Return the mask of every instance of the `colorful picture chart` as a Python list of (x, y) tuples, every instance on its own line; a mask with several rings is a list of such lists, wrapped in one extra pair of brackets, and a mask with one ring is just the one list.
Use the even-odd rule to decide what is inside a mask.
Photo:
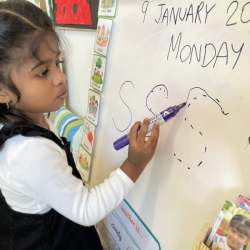
[(96, 128), (85, 116), (84, 121), (84, 126), (82, 140), (82, 144), (85, 149), (90, 153), (88, 154), (92, 154), (93, 145), (94, 141), (95, 133), (95, 128)]
[(108, 46), (111, 33), (112, 26), (112, 22), (113, 22), (111, 19), (99, 18), (97, 28), (97, 32), (94, 47), (95, 52), (96, 52), (106, 57), (107, 53)]
[(81, 146), (80, 145), (78, 157), (77, 159), (77, 163), (76, 166), (82, 178), (88, 183), (90, 170), (91, 162), (91, 157), (89, 153)]
[(112, 17), (114, 18), (116, 14), (116, 4), (117, 0), (101, 0), (99, 1), (99, 5), (98, 16), (101, 17)]
[(96, 126), (98, 125), (99, 115), (100, 105), (101, 95), (98, 93), (90, 89), (89, 88), (88, 102), (88, 106), (86, 118), (90, 121)]
[(93, 57), (92, 70), (91, 77), (91, 81), (90, 85), (94, 88), (101, 92), (102, 92), (104, 81), (105, 76), (106, 60), (105, 58), (99, 55), (94, 55)]
[(102, 245), (105, 250), (114, 250), (118, 249), (123, 250), (160, 250), (161, 248), (159, 243), (152, 233), (146, 226), (140, 218), (131, 207), (125, 199), (123, 202), (105, 218), (105, 219), (98, 223), (97, 227), (97, 231), (101, 239)]

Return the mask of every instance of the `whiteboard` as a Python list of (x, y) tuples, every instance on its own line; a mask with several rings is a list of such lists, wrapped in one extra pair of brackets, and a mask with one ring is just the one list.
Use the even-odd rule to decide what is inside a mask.
[(106, 80), (102, 97), (100, 120), (97, 130), (90, 185), (94, 186), (103, 182), (103, 177), (108, 177), (111, 172), (121, 165), (127, 156), (128, 147), (115, 152), (113, 142), (128, 132), (133, 123), (146, 117), (150, 117), (171, 106), (186, 102), (186, 107), (181, 110), (177, 116), (161, 126), (157, 152), (126, 199), (156, 237), (164, 250), (191, 249), (195, 239), (204, 223), (214, 223), (225, 200), (235, 201), (240, 193), (250, 196), (250, 151), (248, 140), (250, 133), (250, 35), (250, 4), (246, 1), (228, 1), (224, 0), (210, 1), (166, 1), (119, 0), (117, 6), (107, 60)]

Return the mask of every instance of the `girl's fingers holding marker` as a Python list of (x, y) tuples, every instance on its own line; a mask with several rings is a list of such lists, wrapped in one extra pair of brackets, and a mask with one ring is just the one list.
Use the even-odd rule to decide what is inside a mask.
[[(133, 166), (137, 168), (139, 172), (143, 170), (152, 158), (155, 152), (159, 135), (159, 122), (155, 122), (153, 126), (153, 130), (150, 138), (146, 143), (145, 139), (148, 129), (148, 127), (150, 120), (149, 118), (145, 118), (141, 127), (140, 126), (140, 122), (135, 123), (132, 127), (130, 131), (129, 141), (128, 160)], [(138, 133), (138, 129), (140, 128), (139, 135)]]
[(141, 127), (138, 135), (137, 142), (142, 145), (146, 144), (145, 143), (145, 138), (148, 130), (148, 126), (150, 122), (150, 119), (149, 118), (145, 118)]
[(148, 138), (147, 144), (149, 147), (153, 147), (157, 145), (159, 135), (160, 125), (158, 121), (156, 121), (153, 126), (153, 129), (149, 139)]
[(141, 122), (139, 121), (137, 122), (132, 126), (130, 131), (129, 138), (130, 145), (134, 143), (136, 143), (138, 134), (138, 130), (141, 124)]

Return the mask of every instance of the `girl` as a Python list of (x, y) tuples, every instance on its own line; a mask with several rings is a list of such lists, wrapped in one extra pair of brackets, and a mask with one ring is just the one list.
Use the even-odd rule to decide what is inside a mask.
[(51, 21), (45, 13), (34, 5), (25, 0), (13, 0), (0, 3), (0, 145), (0, 249), (6, 250), (13, 249), (23, 250), (50, 249), (86, 249), (97, 250), (102, 249), (99, 238), (93, 225), (100, 221), (118, 205), (133, 187), (135, 182), (155, 153), (159, 132), (159, 122), (155, 123), (153, 131), (149, 140), (145, 142), (146, 133), (149, 122), (148, 118), (144, 119), (140, 132), (137, 134), (140, 123), (135, 123), (131, 129), (128, 156), (120, 168), (110, 174), (110, 178), (100, 185), (89, 191), (83, 184), (72, 157), (67, 140), (59, 137), (57, 132), (50, 121), (44, 117), (44, 113), (54, 111), (61, 108), (67, 95), (66, 77), (59, 69), (60, 41), (54, 29)]
[(250, 241), (250, 221), (246, 216), (242, 215), (236, 215), (231, 219), (228, 231), (227, 236), (216, 236), (212, 246), (212, 250), (245, 250), (247, 249), (247, 245)]

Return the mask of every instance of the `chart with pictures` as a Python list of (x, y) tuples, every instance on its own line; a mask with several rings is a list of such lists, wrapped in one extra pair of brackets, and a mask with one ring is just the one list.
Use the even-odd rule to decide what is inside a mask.
[(116, 6), (117, 0), (100, 0), (98, 13), (99, 20), (98, 20), (96, 36), (95, 35), (94, 49), (91, 74), (90, 79), (90, 87), (88, 95), (88, 102), (86, 115), (84, 119), (84, 125), (83, 132), (79, 154), (77, 164), (77, 168), (81, 175), (84, 182), (87, 183), (89, 182), (89, 176), (91, 168), (90, 168), (92, 160), (96, 134), (96, 130), (98, 126), (101, 100), (101, 98), (103, 91), (103, 87), (106, 80), (106, 68), (108, 59), (108, 48), (111, 49), (109, 45), (110, 39), (112, 33), (112, 29), (113, 19), (116, 14)]

